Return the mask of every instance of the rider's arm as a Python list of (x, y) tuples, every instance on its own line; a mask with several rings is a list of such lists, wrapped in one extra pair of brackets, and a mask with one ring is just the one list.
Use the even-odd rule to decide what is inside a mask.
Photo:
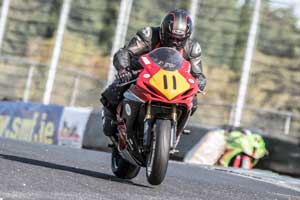
[(129, 42), (122, 48), (117, 52), (115, 54), (113, 59), (113, 63), (116, 69), (119, 71), (119, 70), (130, 66), (130, 62), (131, 58), (135, 57), (147, 52), (151, 51), (152, 46), (151, 42), (153, 35), (153, 31), (151, 27), (147, 27), (140, 29), (133, 38), (131, 38)]
[(204, 90), (206, 83), (206, 78), (204, 74), (203, 73), (201, 55), (201, 48), (199, 43), (194, 41), (189, 41), (190, 43), (188, 46), (187, 44), (188, 50), (185, 51), (188, 53), (189, 61), (191, 65), (191, 73), (196, 79), (198, 81), (199, 87), (200, 90)]

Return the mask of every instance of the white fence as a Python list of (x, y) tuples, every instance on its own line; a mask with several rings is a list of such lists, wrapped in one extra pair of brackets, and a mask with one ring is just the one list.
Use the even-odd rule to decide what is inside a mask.
[[(0, 91), (0, 96), (3, 99), (7, 99), (25, 101), (42, 102), (47, 78), (47, 73), (49, 68), (47, 65), (29, 61), (19, 57), (3, 56), (0, 59), (0, 87), (2, 88)], [(52, 103), (63, 105), (76, 106), (95, 107), (99, 106), (100, 91), (105, 86), (105, 81), (101, 81), (95, 76), (65, 67), (66, 68), (58, 68), (58, 71), (54, 87), (52, 98)]]

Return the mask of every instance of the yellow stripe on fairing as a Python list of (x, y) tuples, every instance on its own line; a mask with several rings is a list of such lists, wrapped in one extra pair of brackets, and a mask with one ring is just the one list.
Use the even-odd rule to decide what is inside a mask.
[(173, 98), (186, 91), (190, 89), (190, 85), (187, 81), (185, 77), (178, 72), (178, 70), (174, 71), (160, 70), (149, 80), (150, 84), (162, 93), (168, 100), (172, 100)]

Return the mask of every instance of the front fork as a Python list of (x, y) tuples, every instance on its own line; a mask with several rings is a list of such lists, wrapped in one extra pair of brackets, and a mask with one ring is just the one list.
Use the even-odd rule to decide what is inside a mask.
[(146, 106), (146, 113), (144, 121), (144, 133), (143, 142), (144, 146), (145, 146), (149, 147), (151, 143), (151, 137), (152, 125), (151, 106), (151, 101), (149, 101)]
[(171, 129), (171, 134), (170, 145), (171, 151), (174, 151), (176, 146), (176, 142), (177, 138), (176, 139), (177, 129), (177, 107), (176, 105), (172, 105), (172, 114)]
[[(149, 101), (146, 106), (146, 113), (144, 123), (144, 133), (143, 142), (144, 146), (150, 146), (151, 142), (152, 121), (151, 110), (151, 101)], [(174, 150), (176, 146), (176, 142), (177, 138), (176, 139), (177, 127), (177, 107), (176, 105), (172, 105), (172, 112), (171, 117), (172, 115), (171, 128), (171, 133), (170, 146), (172, 152)]]

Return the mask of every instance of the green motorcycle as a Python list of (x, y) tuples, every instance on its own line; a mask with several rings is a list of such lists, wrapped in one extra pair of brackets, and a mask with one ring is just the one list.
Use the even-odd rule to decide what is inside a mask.
[(267, 151), (265, 143), (263, 139), (259, 134), (250, 132), (249, 130), (234, 130), (229, 132), (226, 136), (227, 145), (224, 153), (218, 161), (219, 165), (226, 167), (230, 166), (238, 168), (251, 169), (257, 164), (259, 160), (267, 154)]

